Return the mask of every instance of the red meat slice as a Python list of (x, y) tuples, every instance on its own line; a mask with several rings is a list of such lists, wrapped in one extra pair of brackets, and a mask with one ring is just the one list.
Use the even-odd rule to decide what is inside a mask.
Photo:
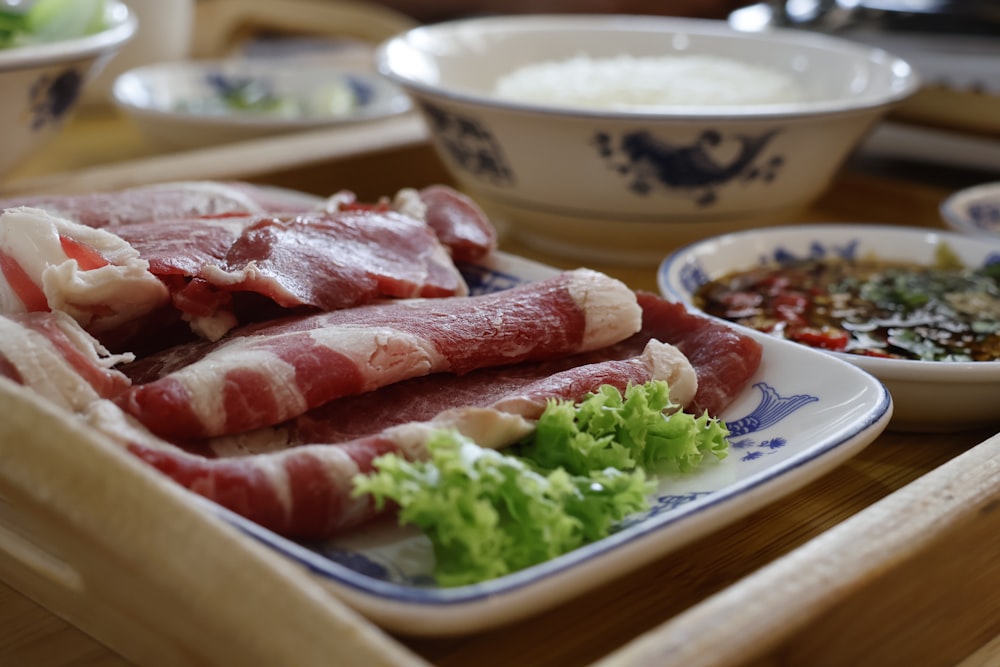
[[(642, 355), (626, 360), (617, 360), (576, 367), (562, 372), (481, 394), (472, 404), (441, 411), (428, 421), (399, 424), (368, 436), (336, 444), (315, 444), (250, 456), (213, 459), (197, 456), (122, 428), (111, 429), (118, 440), (126, 442), (129, 450), (185, 487), (277, 533), (296, 538), (324, 538), (371, 519), (377, 513), (369, 497), (352, 498), (352, 479), (355, 474), (371, 472), (374, 458), (392, 451), (414, 460), (425, 457), (427, 437), (441, 427), (457, 430), (484, 446), (496, 448), (512, 445), (532, 430), (530, 419), (538, 418), (550, 397), (578, 401), (605, 383), (623, 388), (654, 379), (676, 379), (679, 387), (688, 384), (680, 375), (694, 375), (686, 360), (672, 348), (654, 341)], [(99, 420), (106, 425), (115, 421), (106, 417)], [(485, 389), (484, 375), (477, 382)]]
[[(115, 406), (103, 404), (103, 414), (93, 422), (139, 457), (181, 485), (277, 533), (294, 538), (323, 538), (342, 532), (373, 518), (377, 514), (368, 497), (353, 498), (351, 480), (355, 474), (369, 472), (376, 456), (394, 451), (412, 459), (424, 457), (427, 438), (437, 428), (454, 428), (485, 446), (504, 447), (526, 436), (550, 396), (576, 401), (606, 382), (624, 389), (624, 385), (666, 378), (672, 387), (686, 384), (668, 370), (688, 363), (667, 355), (668, 363), (650, 363), (662, 349), (675, 350), (649, 338), (654, 331), (663, 337), (670, 329), (679, 343), (696, 350), (722, 340), (721, 363), (706, 351), (697, 355), (702, 365), (685, 371), (698, 377), (699, 385), (708, 380), (709, 397), (734, 396), (747, 385), (755, 357), (759, 361), (759, 344), (722, 323), (691, 313), (654, 295), (642, 294), (644, 325), (642, 331), (619, 343), (570, 358), (480, 371), (461, 377), (444, 374), (401, 383), (364, 396), (342, 399), (312, 413), (292, 427), (283, 426), (285, 441), (270, 444), (280, 450), (255, 451), (231, 447), (241, 438), (231, 438), (229, 450), (215, 449), (216, 459), (188, 452), (160, 440), (110, 412)], [(397, 407), (399, 413), (378, 428), (374, 424), (388, 413), (378, 412), (366, 426), (339, 422), (348, 412), (374, 408), (376, 396), (383, 406)], [(696, 392), (690, 385), (679, 399), (683, 403)], [(629, 357), (641, 344), (646, 347), (638, 357)], [(411, 400), (392, 405), (393, 396), (404, 400), (408, 393)], [(332, 441), (326, 438), (346, 439), (338, 444), (318, 444)], [(417, 386), (430, 391), (414, 395)], [(376, 432), (363, 434), (364, 428), (377, 428)], [(711, 372), (721, 372), (724, 376), (712, 379)], [(593, 361), (607, 355), (611, 361)], [(227, 438), (212, 442), (217, 447)]]
[(296, 212), (307, 208), (302, 198), (279, 198), (246, 184), (231, 184), (207, 181), (170, 183), (130, 188), (121, 190), (73, 195), (34, 195), (0, 200), (0, 209), (29, 206), (41, 209), (87, 226), (97, 228), (137, 223), (196, 218), (212, 218), (263, 214), (270, 212)]
[(605, 359), (600, 351), (547, 361), (484, 369), (460, 376), (443, 372), (382, 387), (376, 391), (332, 401), (278, 427), (211, 439), (186, 448), (207, 457), (239, 456), (278, 450), (312, 443), (333, 444), (375, 435), (384, 430), (404, 423), (430, 421), (445, 411), (467, 407), (490, 407), (537, 420), (548, 398), (576, 400), (602, 384), (611, 384), (623, 392), (628, 383), (639, 384), (654, 378), (669, 381), (672, 399), (682, 407), (690, 401), (696, 388), (696, 376), (688, 361), (671, 345), (648, 340), (645, 347), (638, 347), (630, 357), (619, 359)]
[(222, 264), (204, 266), (199, 276), (218, 289), (229, 291), (250, 291), (265, 295), (284, 307), (310, 306), (324, 310), (333, 310), (370, 302), (379, 297), (437, 297), (464, 294), (467, 290), (463, 279), (445, 249), (424, 222), (390, 211), (357, 210), (353, 211), (320, 212), (288, 218), (273, 217), (258, 219), (244, 231), (228, 250)]
[(371, 438), (341, 445), (301, 448), (268, 456), (211, 460), (187, 454), (179, 450), (160, 449), (137, 443), (130, 443), (127, 450), (184, 487), (276, 533), (292, 538), (320, 538), (330, 536), (368, 521), (377, 514), (371, 498), (351, 498), (351, 476), (372, 471), (372, 461), (382, 454), (400, 450), (394, 441)]
[[(698, 381), (695, 397), (672, 390), (672, 397), (690, 412), (699, 413), (707, 408), (711, 415), (718, 416), (744, 388), (760, 363), (760, 344), (723, 323), (692, 313), (656, 295), (641, 293), (638, 298), (643, 310), (643, 327), (640, 332), (617, 344), (590, 352), (537, 363), (529, 363), (483, 369), (461, 376), (445, 373), (416, 378), (380, 388), (375, 391), (331, 401), (277, 427), (212, 439), (200, 443), (195, 451), (206, 456), (228, 456), (275, 450), (310, 443), (335, 443), (372, 435), (386, 428), (403, 423), (429, 420), (442, 411), (456, 407), (488, 405), (528, 385), (544, 386), (543, 379), (576, 367), (608, 360), (631, 360), (643, 354), (650, 341), (663, 341), (692, 350), (694, 371)], [(712, 344), (720, 347), (711, 353), (698, 353), (700, 349), (709, 350)]]
[(21, 265), (17, 258), (0, 249), (0, 278), (8, 284), (13, 294), (20, 301), (25, 311), (49, 311), (48, 300), (43, 291), (28, 274)]
[(186, 347), (149, 358), (128, 371), (135, 382), (145, 382), (123, 395), (120, 405), (154, 432), (171, 439), (200, 438), (241, 432), (286, 421), (328, 401), (436, 372), (466, 373), (479, 368), (548, 359), (604, 347), (628, 337), (639, 329), (641, 316), (632, 291), (618, 281), (594, 271), (579, 269), (536, 283), (485, 296), (400, 300), (247, 327), (217, 344)]
[[(115, 232), (137, 250), (152, 272), (170, 285), (172, 302), (201, 336), (215, 340), (239, 322), (234, 312), (233, 294), (253, 294), (285, 309), (302, 308), (333, 310), (368, 303), (383, 297), (437, 297), (467, 294), (466, 283), (444, 246), (424, 222), (387, 210), (360, 209), (347, 211), (315, 212), (293, 216), (228, 219), (194, 219), (173, 221), (169, 224), (139, 223), (115, 228)], [(245, 307), (243, 321), (262, 319), (254, 314), (262, 309)], [(274, 307), (263, 310), (273, 316)]]
[(758, 341), (721, 322), (689, 311), (682, 304), (671, 302), (651, 293), (640, 293), (636, 296), (643, 311), (643, 326), (639, 336), (654, 336), (676, 345), (688, 358), (696, 370), (698, 378), (698, 391), (688, 411), (699, 413), (703, 411), (716, 416), (737, 397), (761, 364), (762, 348)]
[(129, 388), (130, 383), (127, 377), (113, 368), (118, 362), (131, 360), (131, 355), (112, 355), (72, 318), (64, 313), (56, 311), (0, 315), (0, 374), (31, 389), (59, 406), (74, 412), (85, 409), (91, 402), (104, 398), (113, 398)]
[(201, 219), (191, 218), (172, 220), (168, 225), (157, 222), (138, 223), (117, 227), (112, 232), (131, 245), (149, 265), (149, 271), (158, 277), (173, 276), (189, 277), (197, 276), (205, 265), (222, 262), (233, 245), (251, 219), (245, 218)]
[(113, 233), (87, 227), (34, 208), (17, 208), (0, 211), (0, 305), (0, 311), (6, 314), (28, 311), (61, 310), (72, 316), (87, 330), (99, 337), (159, 308), (168, 301), (168, 291), (156, 277), (148, 271), (148, 265), (131, 246)]
[(433, 185), (420, 190), (419, 195), (426, 208), (425, 220), (434, 231), (443, 244), (451, 249), (455, 261), (473, 262), (486, 256), (495, 250), (497, 245), (496, 230), (479, 206), (472, 199), (445, 185)]

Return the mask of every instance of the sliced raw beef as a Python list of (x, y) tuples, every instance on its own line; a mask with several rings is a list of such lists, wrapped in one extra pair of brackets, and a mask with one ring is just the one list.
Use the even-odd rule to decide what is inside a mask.
[[(199, 335), (215, 341), (240, 322), (232, 298), (242, 298), (244, 321), (263, 319), (245, 306), (249, 303), (269, 316), (277, 309), (261, 307), (264, 299), (284, 309), (304, 308), (330, 311), (367, 303), (383, 297), (409, 298), (465, 295), (469, 289), (448, 252), (430, 228), (422, 221), (388, 210), (356, 209), (330, 212), (317, 211), (293, 216), (259, 216), (254, 218), (177, 220), (167, 225), (156, 223), (131, 224), (114, 229), (149, 262), (150, 270), (170, 285), (172, 302)], [(263, 297), (253, 302), (242, 295)]]
[(328, 198), (320, 207), (329, 212), (340, 211), (365, 210), (386, 212), (394, 211), (426, 223), (444, 246), (450, 250), (452, 258), (456, 261), (471, 262), (484, 258), (497, 249), (497, 236), (495, 228), (482, 210), (472, 199), (448, 186), (442, 185), (433, 185), (420, 190), (406, 188), (398, 191), (391, 201), (384, 199), (373, 204), (358, 202), (354, 193), (347, 191), (341, 191)]
[(137, 384), (122, 398), (121, 405), (154, 432), (170, 438), (197, 438), (236, 433), (283, 422), (328, 401), (434, 372), (466, 373), (479, 368), (548, 359), (605, 347), (628, 337), (639, 329), (641, 314), (633, 292), (622, 283), (594, 270), (578, 269), (543, 281), (484, 296), (401, 300), (273, 322), (241, 329), (217, 344), (187, 347), (145, 359), (129, 372)]
[(698, 391), (687, 411), (698, 413), (704, 411), (716, 416), (738, 396), (760, 365), (763, 349), (758, 341), (719, 321), (688, 311), (683, 304), (671, 302), (651, 293), (640, 293), (636, 296), (643, 311), (643, 325), (639, 337), (654, 336), (673, 343), (685, 354), (697, 371)]
[(549, 361), (483, 369), (461, 376), (445, 373), (434, 374), (390, 385), (368, 393), (332, 401), (278, 427), (210, 439), (188, 449), (209, 457), (241, 456), (315, 443), (333, 444), (375, 435), (387, 428), (410, 422), (430, 421), (444, 411), (464, 407), (489, 407), (537, 420), (548, 398), (575, 400), (601, 384), (611, 384), (623, 392), (628, 383), (639, 384), (654, 378), (668, 381), (672, 401), (682, 407), (687, 405), (695, 394), (697, 383), (695, 371), (679, 351), (671, 345), (653, 340), (627, 358), (604, 360), (600, 351)]
[(175, 276), (187, 278), (199, 275), (205, 265), (222, 262), (233, 245), (254, 218), (239, 217), (235, 218), (196, 218), (172, 220), (168, 225), (157, 222), (137, 223), (114, 228), (112, 232), (131, 245), (149, 265), (149, 271), (158, 277)]
[(442, 410), (464, 405), (475, 406), (487, 405), (525, 386), (576, 367), (608, 360), (632, 360), (638, 355), (645, 355), (651, 342), (665, 341), (692, 350), (694, 373), (701, 381), (678, 384), (678, 378), (669, 378), (672, 399), (690, 412), (699, 413), (707, 408), (716, 417), (744, 388), (760, 363), (760, 347), (757, 342), (726, 324), (692, 313), (656, 295), (641, 293), (638, 298), (643, 310), (643, 326), (640, 332), (617, 344), (590, 352), (538, 363), (528, 363), (484, 369), (462, 376), (443, 373), (416, 378), (384, 387), (372, 392), (331, 401), (277, 427), (210, 439), (198, 444), (197, 452), (207, 456), (233, 456), (278, 449), (309, 443), (334, 443), (370, 435), (388, 427), (407, 422), (429, 420)]
[(113, 368), (117, 363), (131, 361), (131, 355), (112, 355), (70, 317), (62, 312), (42, 312), (0, 316), (0, 374), (28, 388), (57, 405), (72, 412), (80, 412), (99, 399), (116, 397), (130, 386), (128, 378)]
[(294, 538), (319, 538), (336, 534), (373, 518), (377, 514), (370, 497), (352, 497), (352, 479), (356, 474), (371, 472), (373, 459), (393, 451), (413, 460), (425, 456), (425, 444), (432, 433), (441, 428), (450, 428), (466, 434), (484, 446), (503, 447), (526, 436), (534, 426), (520, 416), (495, 410), (470, 408), (453, 411), (432, 422), (406, 424), (389, 429), (375, 436), (335, 445), (310, 445), (284, 451), (241, 458), (209, 459), (186, 452), (150, 434), (111, 402), (103, 401), (92, 405), (88, 415), (90, 424), (180, 485), (279, 534)]
[(419, 196), (426, 208), (425, 217), (426, 222), (435, 232), (443, 244), (451, 248), (455, 261), (473, 262), (481, 259), (495, 250), (497, 245), (496, 230), (480, 207), (470, 198), (445, 185), (434, 185), (419, 190)]
[(4, 210), (0, 215), (0, 313), (58, 310), (66, 312), (92, 333), (98, 334), (116, 329), (161, 307), (168, 301), (168, 290), (149, 270), (149, 264), (127, 243), (117, 236), (104, 230), (87, 227), (33, 208), (22, 207)]
[[(114, 233), (130, 244), (149, 265), (149, 271), (160, 279), (168, 289), (172, 308), (164, 317), (172, 314), (175, 321), (183, 320), (188, 324), (184, 329), (174, 328), (169, 337), (156, 336), (156, 320), (138, 327), (126, 344), (136, 345), (153, 341), (157, 338), (184, 340), (183, 332), (188, 329), (199, 337), (215, 340), (237, 325), (238, 319), (234, 311), (230, 294), (216, 290), (196, 278), (206, 265), (217, 264), (223, 261), (230, 248), (253, 218), (237, 217), (174, 220), (165, 225), (160, 222), (136, 223), (113, 228)], [(160, 346), (147, 348), (151, 350), (164, 349)]]
[[(333, 213), (317, 212), (285, 217), (261, 216), (250, 218), (190, 219), (114, 226), (113, 231), (148, 268), (147, 279), (157, 276), (168, 289), (174, 306), (197, 334), (214, 341), (239, 323), (232, 294), (252, 294), (263, 298), (255, 302), (244, 299), (244, 303), (260, 304), (265, 299), (284, 309), (301, 308), (332, 310), (367, 303), (383, 297), (433, 297), (463, 295), (469, 290), (447, 251), (425, 223), (391, 211), (359, 210)], [(77, 229), (76, 237), (112, 238), (108, 230), (99, 231), (39, 212), (50, 220)], [(152, 285), (158, 289), (158, 305), (164, 302), (164, 288)], [(269, 316), (278, 309), (264, 307), (263, 312)], [(38, 302), (36, 290), (25, 294)], [(4, 214), (11, 215), (18, 211), (38, 209), (11, 209)], [(262, 319), (249, 314), (249, 321)], [(134, 290), (123, 282), (122, 289)], [(65, 260), (61, 256), (49, 262)]]
[(180, 484), (277, 533), (296, 538), (325, 538), (376, 516), (370, 497), (352, 497), (352, 479), (355, 474), (371, 472), (374, 458), (393, 451), (415, 460), (425, 457), (428, 437), (440, 428), (454, 429), (486, 447), (499, 448), (511, 445), (528, 434), (550, 398), (578, 401), (605, 383), (623, 388), (655, 379), (666, 380), (676, 387), (682, 400), (694, 394), (694, 370), (674, 347), (653, 341), (642, 355), (625, 361), (608, 361), (574, 368), (528, 382), (516, 382), (502, 390), (496, 388), (468, 398), (473, 402), (439, 410), (432, 418), (395, 425), (371, 435), (336, 444), (309, 444), (296, 448), (250, 456), (210, 459), (188, 453), (148, 436), (115, 415), (109, 406), (100, 407), (101, 418), (93, 421), (100, 428), (125, 444), (129, 450)]
[(292, 213), (311, 209), (314, 205), (299, 194), (280, 197), (272, 191), (258, 188), (248, 184), (199, 181), (166, 183), (130, 188), (122, 190), (74, 195), (36, 195), (0, 200), (0, 209), (27, 206), (44, 209), (51, 213), (93, 228), (180, 219), (243, 216), (280, 212)]
[(379, 297), (433, 297), (463, 295), (468, 292), (464, 280), (445, 249), (424, 222), (391, 211), (358, 210), (312, 213), (287, 218), (273, 217), (259, 218), (239, 236), (229, 249), (222, 263), (203, 266), (200, 277), (217, 288), (229, 291), (250, 291), (265, 295), (283, 307), (309, 306), (325, 310), (333, 310), (370, 302)]
[(32, 195), (0, 199), (0, 210), (28, 205), (94, 228), (179, 220), (253, 217), (271, 214), (289, 215), (319, 210), (375, 210), (401, 213), (426, 222), (457, 261), (473, 261), (480, 259), (496, 249), (496, 231), (476, 202), (446, 185), (434, 185), (419, 191), (408, 189), (398, 192), (394, 201), (371, 204), (358, 203), (354, 194), (348, 191), (339, 192), (326, 200), (302, 193), (238, 182), (191, 181), (155, 184), (105, 192), (71, 195)]

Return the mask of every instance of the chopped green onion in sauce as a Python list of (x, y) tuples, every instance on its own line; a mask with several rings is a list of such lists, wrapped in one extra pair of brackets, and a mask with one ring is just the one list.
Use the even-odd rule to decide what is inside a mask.
[(817, 348), (866, 356), (935, 361), (990, 361), (1000, 359), (1000, 263), (973, 269), (964, 267), (948, 249), (943, 247), (934, 266), (866, 259), (850, 260), (802, 259), (733, 273), (702, 285), (694, 295), (694, 304), (706, 312), (723, 319)]

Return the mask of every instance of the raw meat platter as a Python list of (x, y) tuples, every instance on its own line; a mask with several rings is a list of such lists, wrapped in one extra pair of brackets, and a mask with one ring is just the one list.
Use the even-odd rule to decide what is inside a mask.
[[(692, 475), (660, 480), (651, 511), (627, 519), (614, 535), (549, 562), (488, 582), (454, 588), (436, 587), (431, 576), (433, 561), (430, 544), (424, 537), (387, 519), (336, 539), (308, 545), (290, 541), (215, 506), (209, 506), (241, 529), (310, 569), (317, 578), (356, 608), (384, 627), (410, 634), (438, 635), (471, 632), (523, 618), (569, 599), (667, 553), (703, 535), (726, 526), (808, 483), (860, 451), (884, 430), (893, 411), (890, 396), (880, 382), (847, 363), (792, 343), (761, 336), (763, 363), (748, 388), (722, 415), (731, 429), (729, 457)], [(556, 270), (518, 257), (499, 253), (490, 264), (462, 267), (474, 291), (491, 291), (550, 276)]]

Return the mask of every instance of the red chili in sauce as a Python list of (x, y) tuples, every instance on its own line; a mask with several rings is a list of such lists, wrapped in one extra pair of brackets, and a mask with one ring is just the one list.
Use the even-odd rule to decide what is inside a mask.
[(739, 271), (702, 285), (694, 295), (694, 303), (705, 312), (739, 324), (817, 348), (862, 355), (919, 360), (988, 361), (1000, 359), (1000, 263), (969, 270), (959, 266), (934, 267), (869, 260), (823, 260), (809, 259)]

